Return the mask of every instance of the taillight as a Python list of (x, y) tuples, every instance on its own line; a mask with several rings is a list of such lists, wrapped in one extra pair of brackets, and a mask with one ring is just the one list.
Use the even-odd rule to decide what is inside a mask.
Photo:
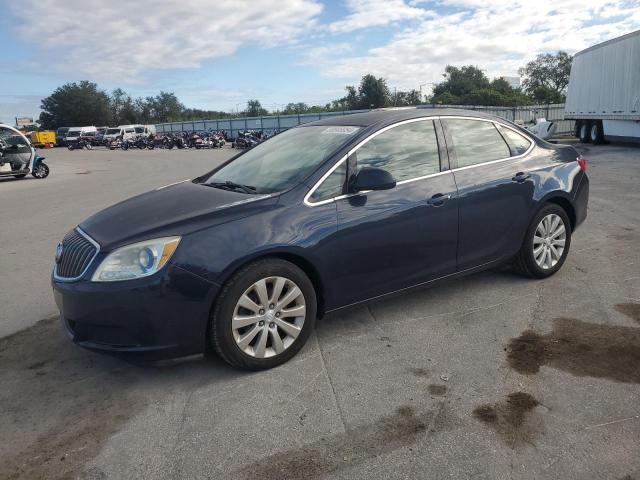
[(586, 159), (581, 155), (577, 157), (577, 160), (581, 170), (584, 172), (586, 172)]

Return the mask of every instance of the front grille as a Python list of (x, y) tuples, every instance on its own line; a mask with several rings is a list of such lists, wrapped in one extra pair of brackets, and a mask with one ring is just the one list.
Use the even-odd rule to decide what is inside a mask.
[(62, 242), (62, 252), (59, 260), (56, 266), (56, 277), (64, 279), (73, 279), (81, 276), (97, 253), (97, 247), (87, 238), (74, 229), (65, 236)]

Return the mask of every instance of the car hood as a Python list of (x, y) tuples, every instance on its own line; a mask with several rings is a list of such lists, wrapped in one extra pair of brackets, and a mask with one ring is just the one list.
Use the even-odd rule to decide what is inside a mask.
[(80, 224), (80, 228), (100, 244), (101, 248), (107, 250), (138, 241), (166, 236), (181, 235), (250, 215), (267, 208), (271, 208), (277, 202), (277, 198), (270, 195), (255, 195), (219, 189), (187, 181), (183, 181), (142, 194), (109, 207), (93, 215)]

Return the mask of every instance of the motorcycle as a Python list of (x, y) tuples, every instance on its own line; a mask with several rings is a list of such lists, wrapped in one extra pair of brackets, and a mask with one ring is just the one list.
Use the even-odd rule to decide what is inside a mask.
[(93, 148), (92, 138), (83, 137), (79, 137), (78, 140), (72, 142), (68, 142), (67, 145), (68, 150), (83, 149), (92, 150)]
[(0, 135), (0, 178), (14, 177), (19, 179), (24, 177), (30, 173), (35, 179), (44, 179), (49, 175), (50, 171), (48, 165), (42, 161), (46, 158), (38, 155), (29, 140), (18, 130), (8, 125), (0, 124), (0, 132), (7, 129), (11, 134), (10, 138), (4, 138)]
[(122, 147), (122, 139), (118, 137), (113, 139), (107, 140), (105, 145), (108, 149), (113, 151), (114, 150)]
[(259, 143), (259, 140), (250, 133), (246, 133), (240, 132), (235, 140), (232, 144), (232, 148), (240, 148), (244, 149), (253, 147)]
[(154, 141), (143, 137), (139, 137), (133, 140), (126, 139), (123, 143), (122, 141), (121, 149), (126, 151), (130, 148), (147, 149), (151, 150), (155, 148)]

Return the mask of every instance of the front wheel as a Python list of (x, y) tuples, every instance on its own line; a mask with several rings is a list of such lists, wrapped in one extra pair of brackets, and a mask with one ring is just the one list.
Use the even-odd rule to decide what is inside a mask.
[(314, 327), (317, 309), (316, 294), (312, 283), (303, 271), (292, 263), (275, 258), (262, 260), (249, 264), (236, 273), (224, 287), (214, 308), (210, 321), (210, 345), (225, 361), (233, 366), (251, 370), (261, 370), (271, 368), (281, 364), (293, 357), (304, 345)]
[(546, 204), (535, 216), (526, 232), (522, 247), (515, 260), (514, 265), (515, 270), (524, 275), (534, 278), (546, 278), (557, 272), (562, 266), (565, 261), (569, 251), (571, 240), (571, 225), (567, 214), (563, 208), (555, 204)]
[(32, 174), (33, 178), (42, 179), (46, 178), (49, 174), (49, 168), (45, 163), (41, 162), (33, 169)]

